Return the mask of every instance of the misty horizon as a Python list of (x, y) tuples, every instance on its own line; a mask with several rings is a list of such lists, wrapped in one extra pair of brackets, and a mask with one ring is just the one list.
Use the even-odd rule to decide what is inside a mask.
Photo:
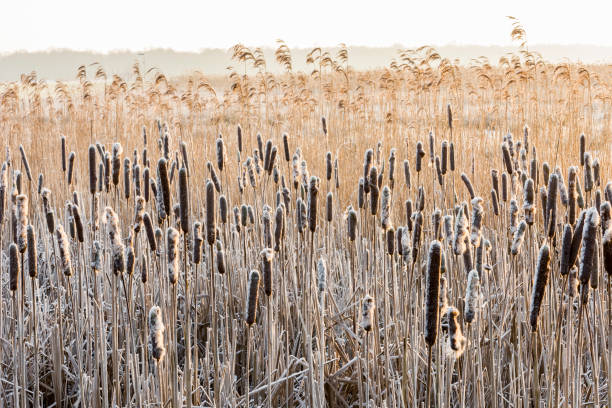
[[(231, 48), (205, 48), (198, 51), (180, 51), (162, 47), (133, 51), (128, 49), (105, 52), (87, 51), (62, 48), (39, 51), (19, 51), (0, 54), (0, 81), (18, 81), (21, 74), (36, 71), (39, 78), (47, 80), (74, 80), (78, 66), (99, 63), (109, 75), (130, 76), (134, 62), (140, 63), (143, 69), (157, 68), (168, 77), (175, 77), (199, 71), (208, 76), (219, 76), (227, 74), (229, 66), (240, 66), (237, 62), (231, 59)], [(578, 62), (586, 64), (612, 64), (612, 46), (589, 45), (535, 44), (528, 47), (530, 51), (540, 54), (545, 61), (555, 63), (565, 61)], [(360, 71), (388, 67), (392, 60), (398, 58), (400, 50), (418, 48), (405, 46), (398, 43), (388, 47), (363, 46), (353, 45), (348, 46), (348, 64), (355, 70)], [(518, 45), (449, 45), (433, 46), (442, 57), (467, 65), (473, 59), (485, 56), (490, 63), (496, 65), (502, 56), (519, 52)], [(311, 70), (305, 62), (307, 55), (314, 47), (290, 47), (294, 71), (304, 71)], [(275, 47), (261, 47), (266, 60), (266, 70), (273, 73), (283, 72), (283, 68), (277, 63), (274, 55)], [(337, 52), (338, 46), (320, 48), (333, 54)]]

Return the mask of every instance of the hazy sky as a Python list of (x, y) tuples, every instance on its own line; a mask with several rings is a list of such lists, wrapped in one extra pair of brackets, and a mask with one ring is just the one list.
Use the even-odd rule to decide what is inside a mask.
[(109, 0), (101, 1), (79, 0), (1, 0), (0, 11), (4, 18), (0, 26), (0, 54), (20, 50), (36, 51), (52, 48), (66, 48), (107, 52), (119, 49), (140, 50), (154, 48), (171, 48), (182, 51), (196, 51), (203, 48), (227, 48), (239, 42), (249, 45), (275, 45), (275, 40), (282, 37), (291, 47), (330, 46), (343, 42), (349, 45), (387, 46), (398, 44), (409, 46), (428, 44), (435, 45), (456, 44), (509, 45), (511, 24), (505, 16), (512, 15), (521, 20), (531, 44), (577, 44), (612, 45), (612, 0), (553, 1), (529, 0), (500, 1), (496, 0), (397, 0), (342, 1), (330, 0), (234, 0), (191, 1), (183, 0)]

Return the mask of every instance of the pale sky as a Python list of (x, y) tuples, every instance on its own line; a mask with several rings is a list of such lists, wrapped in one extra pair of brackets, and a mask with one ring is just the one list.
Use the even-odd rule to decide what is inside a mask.
[(204, 48), (227, 48), (239, 42), (249, 46), (274, 46), (276, 39), (283, 38), (290, 47), (333, 46), (343, 42), (349, 45), (388, 46), (400, 44), (405, 46), (458, 44), (489, 45), (510, 45), (511, 24), (506, 15), (515, 16), (523, 23), (530, 44), (587, 44), (612, 46), (612, 0), (553, 1), (527, 0), (455, 0), (451, 1), (419, 0), (371, 0), (367, 1), (303, 0), (198, 1), (176, 0), (103, 0), (0, 0), (0, 14), (4, 17), (0, 26), (0, 54), (19, 50), (36, 51), (54, 48), (65, 48), (106, 52), (119, 49), (136, 51), (154, 48), (171, 48), (181, 51), (197, 51)]

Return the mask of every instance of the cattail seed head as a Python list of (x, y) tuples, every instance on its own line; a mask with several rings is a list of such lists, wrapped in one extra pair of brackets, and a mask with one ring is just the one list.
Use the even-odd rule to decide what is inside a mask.
[(73, 204), (72, 207), (72, 215), (74, 222), (76, 232), (76, 236), (79, 242), (82, 243), (84, 242), (84, 229), (79, 207), (78, 206)]
[(189, 234), (189, 201), (187, 175), (187, 171), (185, 167), (182, 167), (179, 171), (179, 189), (180, 211), (180, 219), (181, 229), (185, 234)]
[(472, 270), (468, 275), (468, 282), (466, 288), (465, 302), (464, 313), (465, 320), (467, 323), (471, 323), (475, 322), (477, 312), (479, 308), (481, 295), (480, 294), (480, 280), (478, 272), (476, 270)]
[(61, 139), (61, 154), (62, 170), (65, 174), (67, 170), (66, 153), (66, 140), (65, 136), (62, 136)]
[(28, 273), (31, 278), (35, 278), (37, 275), (37, 251), (35, 234), (34, 229), (32, 225), (27, 225), (27, 247)]
[(264, 248), (260, 253), (261, 261), (264, 283), (264, 293), (269, 297), (272, 293), (272, 264), (274, 257), (274, 253), (271, 248)]
[(425, 310), (425, 342), (430, 348), (434, 345), (437, 336), (439, 321), (439, 297), (440, 275), (441, 253), (441, 243), (435, 240), (430, 244), (427, 263)]
[(560, 275), (567, 275), (571, 266), (570, 263), (571, 252), (572, 238), (572, 228), (570, 224), (565, 224), (563, 231), (562, 240), (562, 245), (560, 263)]
[(250, 272), (248, 290), (247, 303), (247, 307), (245, 320), (247, 325), (251, 326), (254, 322), (255, 324), (258, 298), (260, 275), (256, 269)]
[(28, 158), (25, 153), (25, 150), (23, 149), (23, 145), (19, 145), (19, 151), (21, 154), (21, 163), (23, 163), (23, 166), (26, 172), (26, 176), (28, 176), (28, 180), (31, 184), (32, 180), (32, 173), (30, 170), (30, 165), (28, 162)]
[(423, 220), (423, 216), (421, 212), (415, 212), (412, 217), (413, 224), (412, 247), (411, 254), (412, 252), (412, 263), (416, 262), (421, 241)]
[(20, 253), (24, 253), (27, 247), (27, 236), (28, 214), (28, 197), (20, 193), (16, 198), (15, 210), (16, 230), (16, 242)]
[(314, 233), (316, 228), (317, 210), (317, 195), (319, 186), (319, 182), (316, 177), (312, 176), (310, 180), (308, 192), (308, 220), (309, 230)]
[(209, 179), (206, 184), (206, 235), (207, 241), (209, 245), (213, 245), (216, 240), (216, 235), (215, 228), (216, 230), (215, 215), (215, 208), (214, 187), (212, 182)]
[(157, 306), (153, 306), (150, 310), (149, 315), (150, 346), (151, 354), (156, 361), (158, 368), (166, 353), (164, 343), (164, 334), (165, 328), (162, 319), (161, 309)]
[(579, 278), (582, 286), (588, 285), (593, 268), (593, 262), (597, 248), (596, 238), (600, 220), (599, 214), (595, 207), (591, 207), (586, 213), (582, 235), (582, 241), (580, 254), (579, 271)]
[(425, 155), (425, 150), (424, 152), (422, 142), (418, 141), (416, 147), (416, 158), (415, 156), (416, 170), (418, 174), (422, 169), (422, 160)]
[(326, 221), (330, 223), (333, 219), (333, 196), (332, 192), (328, 192), (327, 196), (326, 197)]
[(179, 258), (178, 249), (179, 233), (175, 228), (169, 227), (167, 231), (167, 248), (168, 266), (168, 270), (169, 282), (173, 285), (177, 283), (179, 270)]
[(455, 255), (463, 255), (467, 248), (466, 244), (468, 237), (468, 221), (464, 214), (463, 207), (460, 207), (459, 211), (457, 214), (455, 222), (455, 232), (453, 242), (453, 248)]
[(579, 153), (580, 165), (583, 166), (585, 165), (585, 156), (586, 142), (585, 135), (581, 133), (580, 137), (579, 146)]
[(507, 173), (511, 175), (512, 173), (513, 175), (513, 169), (511, 156), (508, 144), (507, 142), (503, 142), (501, 146), (504, 165)]
[(374, 325), (374, 321), (375, 303), (374, 298), (367, 294), (362, 301), (361, 315), (361, 319), (360, 326), (364, 331), (369, 332), (371, 331)]
[(63, 272), (65, 276), (71, 276), (72, 274), (71, 258), (70, 249), (70, 245), (66, 234), (61, 224), (57, 226), (55, 231), (59, 252), (60, 267)]
[(511, 247), (511, 251), (512, 255), (516, 255), (520, 252), (522, 244), (523, 244), (526, 230), (528, 224), (523, 219), (519, 224), (517, 228), (515, 229)]
[(507, 202), (508, 200), (508, 174), (505, 172), (503, 172), (501, 177), (502, 185), (502, 192), (501, 197), (503, 202)]
[(461, 178), (465, 185), (470, 195), (470, 199), (474, 199), (475, 197), (475, 193), (473, 187), (469, 178), (465, 173), (461, 173)]
[(222, 172), (224, 168), (225, 156), (225, 148), (223, 139), (220, 136), (216, 141), (216, 153), (217, 165), (218, 169)]
[(409, 161), (408, 160), (404, 160), (403, 162), (404, 174), (406, 186), (410, 191), (411, 188), (411, 177), (409, 165)]
[(69, 156), (68, 157), (68, 166), (67, 181), (68, 185), (72, 184), (73, 173), (74, 167), (74, 161), (76, 156), (74, 152), (70, 152)]
[(19, 260), (18, 249), (15, 243), (11, 243), (9, 247), (9, 289), (13, 292), (17, 291), (19, 279), (21, 274), (21, 268)]
[(544, 244), (541, 248), (539, 253), (536, 270), (536, 274), (533, 286), (530, 308), (530, 324), (533, 332), (537, 331), (537, 324), (540, 308), (544, 295), (548, 279), (549, 270), (550, 252), (548, 244)]
[(483, 199), (480, 197), (476, 197), (471, 200), (472, 206), (472, 213), (471, 222), (472, 220), (471, 229), (471, 234), (470, 241), (473, 246), (478, 247), (480, 244), (480, 233), (482, 225), (482, 220), (484, 212), (482, 206)]
[(452, 141), (450, 144), (449, 153), (449, 157), (450, 171), (453, 172), (454, 172), (455, 168), (455, 159), (454, 148), (454, 144)]

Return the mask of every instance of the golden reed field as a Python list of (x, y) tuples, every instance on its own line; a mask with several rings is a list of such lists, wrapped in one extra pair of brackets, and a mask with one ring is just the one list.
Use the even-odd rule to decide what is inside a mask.
[(32, 72), (17, 82), (0, 84), (1, 206), (0, 407), (203, 406), (232, 407), (477, 407), (610, 406), (612, 358), (611, 299), (612, 247), (612, 65), (549, 64), (525, 47), (495, 63), (482, 58), (458, 66), (429, 47), (401, 51), (387, 66), (376, 71), (354, 72), (346, 48), (332, 55), (317, 47), (309, 55), (310, 72), (294, 72), (290, 49), (281, 42), (275, 56), (284, 73), (271, 75), (260, 50), (234, 46), (234, 65), (224, 78), (207, 78), (200, 73), (169, 79), (156, 69), (135, 65), (129, 77), (110, 76), (98, 65), (78, 67), (73, 83), (44, 82)]

